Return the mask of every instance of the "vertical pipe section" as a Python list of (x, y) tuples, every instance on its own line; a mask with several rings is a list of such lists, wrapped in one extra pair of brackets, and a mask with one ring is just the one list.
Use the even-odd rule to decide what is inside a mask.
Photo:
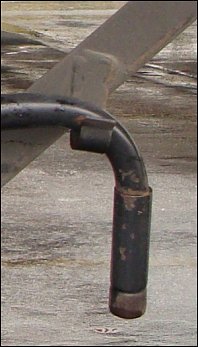
[(151, 190), (138, 196), (132, 194), (128, 195), (120, 192), (115, 189), (114, 202), (113, 232), (112, 239), (111, 277), (110, 300), (109, 304), (111, 313), (123, 318), (137, 318), (144, 314), (146, 307), (146, 291), (148, 271), (149, 245), (151, 202)]
[[(112, 165), (115, 177), (114, 203), (111, 262), (111, 280), (109, 304), (110, 310), (113, 314), (123, 318), (137, 318), (144, 314), (146, 306), (146, 291), (148, 272), (149, 244), (150, 232), (151, 200), (152, 191), (148, 184), (147, 176), (143, 161), (132, 139), (124, 127), (117, 122), (109, 135), (110, 141), (105, 141), (102, 135), (102, 142), (105, 146), (101, 146), (101, 136), (97, 128), (93, 129), (89, 127), (71, 132), (71, 147), (75, 149), (101, 153), (105, 153)], [(112, 119), (113, 117), (102, 110), (98, 113), (103, 117)]]
[(107, 152), (107, 155), (112, 165), (115, 176), (114, 204), (113, 225), (112, 245), (111, 268), (111, 282), (109, 303), (110, 311), (114, 314), (120, 317), (129, 319), (139, 317), (144, 314), (146, 306), (146, 291), (148, 272), (149, 244), (150, 236), (151, 202), (152, 191), (148, 185), (146, 171), (141, 157), (134, 143), (130, 137), (126, 135), (126, 131), (123, 132), (120, 125), (113, 131), (111, 144)]

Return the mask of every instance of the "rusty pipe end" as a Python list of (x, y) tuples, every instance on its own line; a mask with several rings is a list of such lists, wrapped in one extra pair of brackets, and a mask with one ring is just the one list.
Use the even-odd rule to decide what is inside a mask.
[(145, 313), (146, 307), (147, 296), (146, 293), (147, 292), (146, 288), (140, 292), (138, 293), (127, 293), (123, 292), (111, 287), (110, 289), (109, 306), (111, 313), (121, 318), (130, 319), (132, 319), (140, 317)]

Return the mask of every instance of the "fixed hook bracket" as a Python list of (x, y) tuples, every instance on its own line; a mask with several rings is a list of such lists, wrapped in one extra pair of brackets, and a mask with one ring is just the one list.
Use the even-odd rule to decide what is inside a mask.
[(14, 131), (45, 127), (52, 128), (62, 127), (70, 130), (70, 143), (72, 149), (81, 150), (105, 154), (111, 163), (115, 179), (111, 261), (111, 280), (109, 302), (110, 311), (117, 316), (128, 319), (140, 317), (146, 310), (146, 292), (148, 272), (149, 249), (151, 210), (152, 191), (148, 184), (146, 172), (143, 161), (132, 138), (123, 126), (107, 112), (92, 105), (73, 98), (64, 99), (24, 93), (26, 94), (3, 95), (1, 106), (1, 131), (10, 136), (10, 130)]

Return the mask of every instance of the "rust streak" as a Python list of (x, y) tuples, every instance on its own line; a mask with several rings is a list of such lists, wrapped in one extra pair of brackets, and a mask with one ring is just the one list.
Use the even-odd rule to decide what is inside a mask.
[(148, 190), (143, 191), (139, 190), (133, 190), (133, 189), (120, 186), (119, 185), (116, 189), (118, 190), (119, 194), (123, 196), (124, 198), (124, 196), (137, 197), (135, 198), (145, 197), (150, 195), (150, 191)]
[(125, 206), (128, 211), (133, 210), (135, 207), (135, 203), (137, 199), (136, 197), (127, 196), (123, 195), (124, 202)]
[(85, 122), (86, 116), (82, 115), (79, 115), (79, 116), (75, 118), (75, 123), (81, 125), (84, 120)]

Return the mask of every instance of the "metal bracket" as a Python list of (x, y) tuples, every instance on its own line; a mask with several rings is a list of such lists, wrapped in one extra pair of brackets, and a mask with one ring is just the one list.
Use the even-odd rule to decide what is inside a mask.
[(114, 127), (115, 123), (111, 124), (111, 123), (104, 122), (100, 120), (99, 122), (92, 122), (86, 125), (86, 124), (81, 126), (81, 127), (78, 131), (76, 130), (71, 130), (70, 135), (70, 144), (72, 149), (87, 151), (98, 153), (105, 153), (110, 145), (112, 133), (113, 129), (112, 124)]

